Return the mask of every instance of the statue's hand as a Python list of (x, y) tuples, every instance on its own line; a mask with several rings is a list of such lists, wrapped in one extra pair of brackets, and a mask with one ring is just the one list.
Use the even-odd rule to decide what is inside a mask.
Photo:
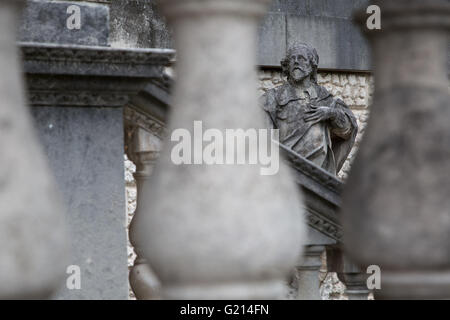
[(304, 120), (307, 122), (312, 122), (317, 123), (323, 121), (331, 120), (335, 118), (336, 114), (334, 109), (326, 106), (316, 106), (310, 105), (311, 110), (306, 111), (305, 114), (306, 114)]

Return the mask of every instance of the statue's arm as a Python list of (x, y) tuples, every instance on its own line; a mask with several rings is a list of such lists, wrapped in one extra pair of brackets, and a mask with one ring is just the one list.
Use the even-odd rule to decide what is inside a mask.
[(347, 139), (351, 137), (352, 132), (355, 128), (354, 127), (355, 122), (356, 124), (356, 119), (353, 114), (351, 110), (347, 107), (343, 101), (339, 99), (335, 99), (337, 100), (333, 100), (332, 106), (333, 112), (333, 116), (330, 120), (332, 134), (339, 137), (343, 139)]
[(275, 97), (275, 91), (273, 90), (269, 90), (261, 96), (259, 104), (264, 111), (265, 123), (266, 128), (272, 129), (273, 128), (277, 128), (276, 123), (276, 113), (277, 103)]

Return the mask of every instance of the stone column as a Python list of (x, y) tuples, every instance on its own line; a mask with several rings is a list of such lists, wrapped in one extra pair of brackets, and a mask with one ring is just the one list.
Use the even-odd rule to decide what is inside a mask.
[(326, 251), (327, 257), (327, 268), (329, 272), (336, 272), (339, 279), (346, 287), (345, 293), (349, 300), (367, 300), (370, 292), (367, 286), (367, 281), (368, 275), (365, 271), (365, 268), (361, 268), (346, 257), (339, 246), (329, 246)]
[(18, 25), (21, 15), (22, 1), (0, 0), (0, 67), (2, 71), (0, 77), (0, 245), (0, 299), (29, 298), (48, 298), (57, 286), (64, 284), (63, 276), (67, 267), (65, 257), (66, 241), (62, 205), (57, 193), (31, 120), (26, 104), (19, 53), (15, 43)]
[(129, 236), (131, 244), (133, 245), (136, 256), (132, 269), (130, 270), (129, 279), (131, 287), (137, 299), (142, 300), (156, 299), (160, 297), (160, 285), (159, 281), (143, 256), (142, 251), (142, 247), (136, 235), (136, 227), (140, 222), (140, 216), (142, 215), (143, 193), (144, 182), (150, 179), (155, 162), (158, 157), (160, 150), (160, 139), (149, 132), (140, 127), (136, 126), (129, 133), (131, 140), (128, 144), (127, 156), (132, 160), (136, 166), (136, 170), (134, 177), (136, 181), (137, 191), (137, 204), (135, 212), (129, 228)]
[[(438, 0), (423, 1), (409, 0), (377, 1), (382, 13), (381, 30), (367, 32), (372, 47), (375, 77), (374, 101), (368, 126), (345, 189), (342, 210), (346, 253), (360, 265), (378, 265), (381, 269), (381, 290), (374, 290), (375, 298), (450, 298), (450, 160), (450, 116), (447, 67), (448, 33), (450, 25), (450, 2)], [(365, 29), (367, 15), (363, 14), (362, 22)]]
[[(173, 29), (177, 54), (177, 78), (169, 123), (169, 137), (158, 160), (152, 181), (144, 185), (145, 201), (143, 205), (144, 223), (140, 224), (138, 232), (142, 240), (145, 255), (161, 281), (165, 299), (214, 299), (281, 298), (284, 293), (285, 279), (297, 261), (304, 233), (301, 204), (298, 189), (290, 178), (287, 167), (282, 163), (278, 174), (262, 176), (259, 165), (193, 164), (176, 165), (171, 160), (171, 152), (175, 144), (169, 140), (174, 129), (185, 128), (191, 135), (194, 147), (202, 143), (201, 133), (193, 131), (194, 121), (202, 120), (203, 130), (216, 129), (215, 133), (225, 138), (225, 129), (241, 129), (263, 128), (263, 115), (257, 104), (255, 56), (258, 19), (264, 14), (268, 0), (239, 1), (235, 0), (172, 0), (159, 3)], [(194, 148), (192, 155), (197, 160), (201, 157), (202, 148)]]
[(363, 273), (359, 267), (355, 266), (353, 270), (347, 270), (344, 272), (338, 274), (338, 278), (344, 283), (346, 287), (345, 292), (349, 300), (368, 300), (369, 295), (370, 291), (367, 287), (367, 274)]
[(325, 251), (325, 247), (320, 245), (309, 245), (305, 247), (305, 251), (303, 259), (301, 264), (297, 267), (298, 291), (297, 300), (321, 300), (320, 287), (319, 273), (322, 263), (321, 255)]

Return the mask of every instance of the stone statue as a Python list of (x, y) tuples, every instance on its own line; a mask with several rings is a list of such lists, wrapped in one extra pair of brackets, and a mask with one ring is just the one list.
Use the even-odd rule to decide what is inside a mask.
[(267, 115), (271, 127), (279, 130), (280, 143), (334, 175), (340, 170), (354, 143), (357, 132), (357, 122), (352, 112), (341, 99), (336, 99), (323, 87), (317, 84), (317, 69), (319, 61), (319, 57), (315, 49), (306, 44), (300, 43), (289, 48), (286, 57), (281, 63), (283, 75), (287, 75), (287, 82), (280, 86), (266, 92), (261, 98), (261, 104)]

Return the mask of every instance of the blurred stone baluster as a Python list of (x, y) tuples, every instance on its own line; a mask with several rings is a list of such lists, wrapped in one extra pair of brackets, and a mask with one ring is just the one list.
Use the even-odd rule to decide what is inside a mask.
[(135, 126), (130, 134), (132, 140), (128, 144), (127, 156), (132, 160), (136, 166), (136, 170), (134, 177), (136, 181), (137, 191), (137, 206), (132, 220), (130, 224), (129, 233), (130, 242), (133, 245), (136, 256), (133, 267), (130, 271), (129, 279), (131, 287), (137, 299), (142, 300), (156, 299), (160, 298), (160, 283), (156, 276), (147, 263), (142, 254), (142, 248), (136, 235), (136, 230), (141, 222), (140, 219), (142, 208), (143, 187), (146, 180), (150, 179), (155, 162), (158, 157), (160, 150), (160, 139), (151, 133), (142, 128)]
[(375, 90), (370, 120), (346, 186), (342, 208), (346, 254), (360, 265), (378, 265), (381, 269), (381, 290), (374, 290), (375, 298), (450, 298), (450, 125), (450, 98), (448, 92), (448, 32), (450, 25), (450, 2), (438, 0), (423, 1), (411, 0), (375, 1), (381, 7), (381, 30), (366, 31), (366, 14), (361, 14), (361, 21), (371, 43), (374, 62)]
[(19, 51), (16, 45), (16, 33), (20, 19), (23, 1), (0, 0), (0, 67), (2, 71), (0, 77), (0, 246), (0, 299), (29, 298), (48, 298), (56, 288), (65, 284), (63, 277), (67, 266), (65, 257), (66, 247), (65, 229), (62, 207), (36, 134), (33, 128), (31, 117), (26, 106)]
[(259, 165), (223, 165), (189, 164), (175, 165), (171, 158), (172, 147), (176, 144), (169, 139), (173, 130), (183, 128), (190, 132), (194, 149), (192, 155), (196, 158), (202, 153), (194, 145), (201, 142), (202, 137), (193, 132), (194, 121), (202, 120), (203, 130), (215, 128), (225, 137), (225, 129), (263, 128), (263, 116), (257, 101), (256, 51), (257, 23), (265, 12), (268, 0), (237, 1), (223, 0), (170, 0), (158, 2), (173, 28), (177, 54), (177, 79), (169, 124), (169, 136), (158, 160), (151, 181), (145, 187), (143, 228), (139, 227), (145, 255), (161, 282), (164, 299), (213, 299), (282, 298), (285, 292), (285, 282), (299, 255), (304, 232), (301, 204), (297, 186), (291, 181), (287, 167), (282, 163), (278, 174), (262, 176)]

